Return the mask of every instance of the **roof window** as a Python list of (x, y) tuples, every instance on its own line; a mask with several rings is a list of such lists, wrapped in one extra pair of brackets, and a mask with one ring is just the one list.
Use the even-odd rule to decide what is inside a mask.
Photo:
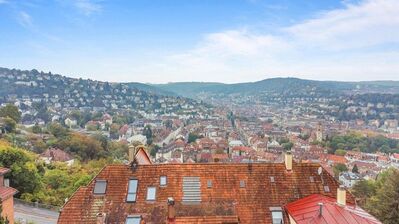
[(280, 207), (271, 207), (270, 209), (272, 216), (272, 224), (283, 224), (284, 222), (282, 208)]
[(160, 186), (166, 186), (167, 184), (167, 177), (165, 176), (161, 176), (160, 179)]
[(107, 185), (107, 181), (105, 180), (96, 180), (95, 183), (94, 189), (93, 193), (96, 194), (105, 194)]
[(154, 187), (148, 187), (147, 190), (147, 199), (145, 200), (150, 201), (155, 201), (156, 197), (156, 188)]
[(130, 179), (129, 181), (128, 188), (127, 201), (128, 202), (135, 202), (136, 200), (137, 192), (138, 180), (136, 179)]
[(126, 220), (125, 224), (140, 224), (141, 220), (141, 216), (128, 216), (126, 219)]

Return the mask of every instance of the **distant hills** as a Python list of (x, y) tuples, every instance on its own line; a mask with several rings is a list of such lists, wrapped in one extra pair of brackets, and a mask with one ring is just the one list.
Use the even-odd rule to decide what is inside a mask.
[(227, 95), (232, 94), (249, 94), (251, 95), (259, 93), (279, 93), (284, 94), (289, 93), (305, 94), (309, 92), (316, 92), (328, 94), (341, 94), (386, 93), (399, 94), (399, 81), (376, 81), (354, 82), (324, 81), (307, 80), (296, 78), (272, 78), (254, 82), (229, 84), (206, 82), (181, 82), (164, 84), (152, 85), (153, 86), (166, 91), (175, 93), (182, 96), (195, 97), (200, 93), (217, 94), (223, 94)]
[[(228, 84), (213, 82), (179, 82), (164, 84), (147, 84), (136, 82), (116, 83), (112, 83), (90, 80), (69, 78), (64, 76), (40, 72), (36, 70), (24, 71), (14, 69), (0, 68), (0, 97), (11, 96), (16, 95), (20, 97), (44, 95), (72, 96), (81, 101), (83, 95), (83, 103), (79, 102), (79, 105), (93, 104), (103, 106), (114, 104), (121, 106), (122, 103), (129, 103), (134, 107), (138, 106), (147, 108), (160, 108), (160, 104), (165, 101), (160, 98), (168, 98), (172, 102), (176, 102), (179, 100), (171, 100), (177, 97), (186, 97), (196, 99), (200, 99), (205, 101), (209, 98), (238, 97), (242, 96), (255, 98), (258, 97), (265, 100), (272, 97), (278, 100), (276, 97), (287, 97), (293, 99), (297, 97), (322, 97), (333, 98), (337, 96), (372, 93), (387, 94), (399, 94), (399, 81), (374, 81), (356, 82), (322, 81), (308, 80), (296, 78), (272, 78), (254, 82)], [(189, 102), (184, 99), (184, 103), (192, 104), (194, 102)], [(74, 101), (71, 106), (77, 104)]]

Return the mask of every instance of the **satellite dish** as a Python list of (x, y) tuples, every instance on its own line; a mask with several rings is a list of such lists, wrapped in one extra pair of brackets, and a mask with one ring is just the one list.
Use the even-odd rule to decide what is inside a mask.
[(321, 175), (322, 173), (322, 167), (319, 167), (318, 170), (318, 174)]

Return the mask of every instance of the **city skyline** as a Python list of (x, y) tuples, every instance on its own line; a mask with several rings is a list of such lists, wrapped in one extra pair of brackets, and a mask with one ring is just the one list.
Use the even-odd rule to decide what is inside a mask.
[(35, 0), (20, 2), (8, 0), (0, 0), (0, 14), (4, 19), (0, 23), (3, 28), (0, 37), (0, 67), (41, 70), (76, 78), (87, 78), (104, 81), (124, 82), (161, 83), (185, 81), (219, 82), (228, 83), (251, 82), (277, 77), (293, 77), (315, 80), (355, 81), (376, 80), (398, 80), (399, 42), (399, 21), (395, 16), (399, 10), (399, 2), (392, 0), (341, 1), (308, 1), (302, 4), (295, 1), (263, 1), (259, 0), (235, 1), (150, 1), (138, 1), (132, 2), (76, 0), (66, 1), (49, 1)]

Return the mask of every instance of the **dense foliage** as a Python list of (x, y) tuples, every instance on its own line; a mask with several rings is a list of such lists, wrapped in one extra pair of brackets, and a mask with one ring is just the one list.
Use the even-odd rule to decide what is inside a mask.
[[(372, 137), (365, 137), (359, 134), (351, 133), (351, 134), (336, 136), (332, 137), (328, 142), (328, 146), (331, 148), (331, 152), (334, 153), (339, 149), (344, 150), (360, 150), (361, 152), (372, 153), (379, 151), (386, 153), (392, 153), (394, 152), (399, 153), (399, 141), (394, 139), (390, 139), (380, 135)], [(340, 153), (343, 151), (339, 151)]]
[(11, 170), (7, 177), (10, 181), (11, 186), (16, 188), (19, 192), (17, 196), (24, 200), (34, 202), (36, 201), (41, 203), (59, 206), (63, 204), (65, 199), (71, 196), (73, 192), (77, 190), (81, 186), (86, 185), (99, 171), (103, 167), (107, 164), (112, 163), (113, 159), (107, 159), (93, 160), (84, 164), (76, 161), (71, 167), (63, 163), (58, 163), (46, 164), (39, 159), (37, 155), (23, 149), (11, 146), (8, 142), (0, 141), (0, 166), (10, 168)]
[(397, 224), (399, 219), (399, 170), (393, 168), (384, 172), (379, 175), (376, 181), (371, 181), (363, 180), (358, 182), (353, 188), (352, 192), (359, 200), (360, 205), (377, 218), (385, 224)]

